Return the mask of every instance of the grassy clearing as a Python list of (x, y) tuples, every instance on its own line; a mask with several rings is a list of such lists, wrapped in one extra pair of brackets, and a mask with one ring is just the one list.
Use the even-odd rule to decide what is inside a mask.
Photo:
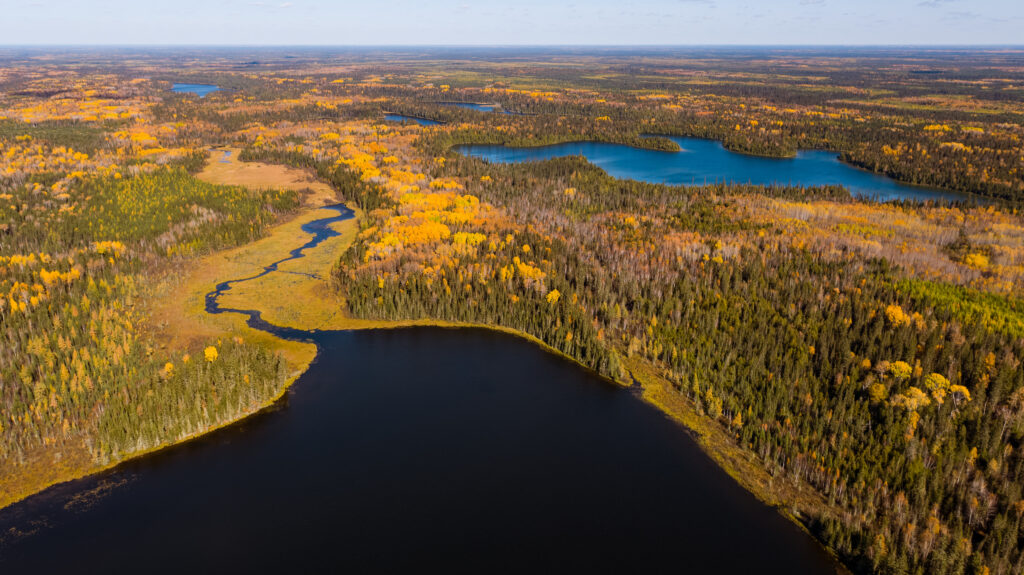
[(11, 473), (0, 475), (0, 509), (38, 492), (54, 484), (70, 480), (99, 471), (95, 461), (84, 444), (79, 443), (72, 445), (64, 445), (61, 450), (36, 449), (27, 453), (24, 464), (9, 468)]
[[(289, 251), (306, 242), (310, 235), (300, 229), (303, 224), (336, 214), (329, 210), (317, 209), (305, 212), (290, 221), (274, 227), (266, 237), (247, 245), (205, 256), (170, 275), (155, 290), (150, 316), (152, 325), (161, 344), (173, 349), (190, 348), (213, 337), (238, 335), (248, 340), (265, 344), (270, 349), (281, 352), (295, 371), (303, 371), (315, 355), (315, 345), (285, 341), (246, 326), (242, 315), (236, 314), (211, 315), (205, 312), (205, 296), (222, 281), (256, 275), (269, 263), (287, 257)], [(275, 272), (257, 281), (239, 284), (220, 299), (224, 307), (261, 310), (269, 322), (305, 329), (320, 328), (335, 313), (340, 311), (339, 302), (330, 296), (326, 281), (292, 273)], [(307, 251), (307, 256), (281, 267), (292, 272), (310, 273), (325, 277), (330, 270), (329, 255), (340, 252), (355, 234), (355, 219), (338, 224), (345, 230), (343, 236), (329, 239), (315, 249)], [(281, 293), (307, 294), (311, 297), (280, 297)]]
[[(255, 280), (237, 284), (220, 298), (221, 306), (237, 309), (260, 309), (264, 319), (276, 325), (308, 330), (340, 329), (344, 322), (343, 309), (344, 302), (329, 286), (328, 281), (333, 265), (354, 239), (358, 229), (358, 210), (355, 218), (333, 224), (333, 229), (342, 235), (326, 239), (314, 248), (304, 251), (305, 257), (282, 263), (277, 271)], [(304, 243), (311, 236), (300, 229), (302, 225), (311, 221), (336, 215), (333, 211), (320, 209), (308, 212), (274, 230), (269, 237), (236, 251), (202, 262), (203, 266), (216, 268), (216, 279), (188, 288), (193, 296), (208, 292), (216, 282), (231, 278), (255, 275), (268, 263), (287, 257), (289, 251)], [(286, 299), (280, 294), (290, 294)]]
[[(159, 343), (173, 349), (190, 348), (213, 337), (237, 335), (283, 354), (296, 375), (305, 370), (317, 353), (313, 344), (285, 341), (246, 326), (243, 317), (237, 314), (210, 315), (205, 312), (205, 297), (219, 282), (255, 275), (270, 263), (287, 257), (289, 251), (305, 243), (310, 236), (300, 228), (310, 221), (336, 215), (332, 210), (311, 209), (270, 230), (266, 237), (244, 246), (208, 255), (167, 276), (156, 289), (152, 301), (150, 318)], [(340, 312), (339, 300), (331, 294), (326, 282), (294, 273), (277, 272), (255, 281), (237, 285), (220, 300), (225, 307), (262, 310), (264, 319), (279, 325), (307, 329), (320, 328), (331, 320), (331, 316)], [(335, 203), (338, 195), (330, 186), (317, 180), (305, 171), (285, 166), (238, 161), (240, 150), (235, 147), (213, 150), (206, 168), (196, 177), (212, 183), (239, 185), (253, 189), (279, 188), (303, 192), (303, 205), (317, 207)], [(281, 271), (313, 274), (326, 279), (334, 262), (352, 240), (357, 230), (356, 218), (335, 225), (342, 236), (329, 239), (313, 250), (307, 250), (306, 257), (281, 265)], [(280, 293), (289, 293), (300, 297), (281, 298)], [(224, 162), (223, 151), (231, 152)]]
[[(303, 204), (313, 206), (321, 206), (336, 203), (336, 193), (329, 185), (316, 179), (309, 173), (303, 170), (282, 165), (267, 164), (255, 162), (242, 162), (238, 160), (241, 150), (236, 148), (215, 149), (210, 154), (206, 167), (196, 176), (200, 179), (214, 184), (239, 185), (253, 189), (283, 189), (304, 192)], [(223, 153), (228, 150), (231, 154), (225, 159)]]

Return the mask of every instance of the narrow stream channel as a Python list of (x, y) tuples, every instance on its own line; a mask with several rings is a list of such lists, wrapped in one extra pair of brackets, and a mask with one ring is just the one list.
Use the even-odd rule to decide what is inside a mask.
[[(338, 215), (311, 221), (301, 226), (301, 230), (313, 236), (303, 245), (290, 251), (288, 256), (265, 266), (261, 272), (248, 277), (225, 281), (217, 284), (214, 290), (205, 295), (205, 311), (210, 314), (231, 313), (238, 313), (246, 316), (249, 327), (270, 333), (284, 339), (311, 341), (312, 332), (274, 325), (262, 319), (260, 310), (222, 308), (218, 301), (219, 297), (229, 290), (233, 285), (257, 279), (271, 273), (300, 273), (298, 272), (279, 272), (279, 264), (304, 257), (304, 252), (314, 248), (326, 239), (340, 235), (331, 228), (332, 224), (354, 218), (354, 212), (344, 204), (337, 204), (321, 208), (336, 211)], [(323, 279), (314, 274), (304, 274), (317, 279)]]

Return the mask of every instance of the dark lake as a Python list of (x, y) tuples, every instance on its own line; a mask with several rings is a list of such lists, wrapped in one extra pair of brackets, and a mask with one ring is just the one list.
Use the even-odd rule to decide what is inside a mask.
[(645, 572), (835, 574), (837, 563), (809, 536), (744, 490), (705, 454), (683, 428), (631, 393), (525, 340), (482, 329), (415, 328), (354, 332), (306, 332), (267, 324), (258, 311), (221, 308), (218, 297), (236, 284), (276, 271), (281, 262), (298, 258), (337, 232), (329, 224), (354, 217), (351, 209), (337, 204), (335, 214), (303, 225), (311, 239), (253, 276), (221, 282), (205, 298), (208, 313), (245, 313), (249, 325), (286, 338), (313, 340), (320, 350), (316, 360), (273, 408), (200, 438), (123, 464), (109, 472), (54, 487), (0, 512), (0, 573), (212, 573), (403, 572), (441, 570), (448, 572)]
[(951, 191), (907, 185), (888, 177), (856, 168), (839, 161), (837, 153), (820, 150), (800, 150), (795, 158), (767, 158), (736, 153), (728, 150), (718, 141), (678, 137), (668, 137), (683, 149), (679, 153), (642, 149), (624, 145), (598, 142), (577, 142), (538, 147), (517, 148), (498, 145), (463, 145), (455, 148), (458, 152), (492, 162), (508, 163), (538, 161), (567, 156), (582, 156), (615, 177), (671, 185), (697, 185), (708, 183), (792, 184), (806, 186), (837, 184), (846, 186), (854, 195), (886, 201), (898, 199), (949, 201), (981, 201), (977, 196)]
[[(0, 513), (0, 532), (46, 523), (36, 534), (8, 540), (0, 549), (0, 572), (265, 573), (419, 571), (435, 568), (461, 572), (601, 572), (834, 573), (834, 562), (810, 537), (745, 491), (708, 458), (681, 427), (629, 393), (522, 339), (489, 331), (413, 328), (383, 331), (318, 333), (321, 355), (276, 408), (199, 439), (123, 465), (100, 476), (59, 486)], [(91, 502), (64, 506), (75, 495), (118, 481), (127, 481)]]
[(178, 93), (192, 93), (197, 95), (201, 98), (213, 92), (220, 90), (218, 86), (214, 85), (182, 83), (175, 83), (172, 87), (172, 91)]

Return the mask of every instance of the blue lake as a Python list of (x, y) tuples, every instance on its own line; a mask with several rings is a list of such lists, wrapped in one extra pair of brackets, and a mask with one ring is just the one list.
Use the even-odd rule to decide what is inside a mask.
[(213, 92), (220, 90), (218, 86), (214, 85), (182, 83), (175, 83), (172, 87), (172, 91), (178, 93), (192, 93), (197, 95), (201, 98)]
[(493, 104), (485, 104), (462, 102), (442, 102), (441, 105), (448, 106), (452, 106), (484, 112), (496, 112), (497, 106)]
[(483, 112), (498, 112), (509, 115), (526, 115), (520, 112), (510, 111), (503, 108), (497, 104), (485, 104), (462, 102), (441, 102), (440, 104), (444, 106), (453, 106)]
[(904, 184), (890, 178), (853, 167), (840, 161), (836, 153), (818, 150), (802, 150), (793, 158), (770, 158), (746, 155), (729, 151), (718, 141), (679, 137), (668, 137), (682, 148), (678, 153), (643, 149), (625, 145), (597, 142), (574, 142), (548, 146), (519, 148), (500, 145), (464, 145), (454, 148), (460, 153), (492, 162), (515, 163), (546, 160), (559, 157), (582, 156), (614, 177), (670, 185), (698, 185), (709, 183), (791, 184), (805, 186), (844, 185), (855, 195), (885, 201), (900, 199), (951, 201), (963, 200), (979, 202), (984, 200), (971, 194)]
[(411, 121), (423, 126), (433, 126), (441, 124), (440, 122), (433, 120), (411, 116), (389, 113), (385, 115), (385, 120), (388, 121), (400, 122), (405, 121)]

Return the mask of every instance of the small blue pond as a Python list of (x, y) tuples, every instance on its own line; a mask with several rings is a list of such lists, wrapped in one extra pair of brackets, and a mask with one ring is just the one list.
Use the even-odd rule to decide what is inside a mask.
[(178, 93), (192, 93), (197, 95), (201, 98), (213, 92), (220, 90), (219, 86), (205, 84), (175, 83), (172, 87), (172, 91)]

